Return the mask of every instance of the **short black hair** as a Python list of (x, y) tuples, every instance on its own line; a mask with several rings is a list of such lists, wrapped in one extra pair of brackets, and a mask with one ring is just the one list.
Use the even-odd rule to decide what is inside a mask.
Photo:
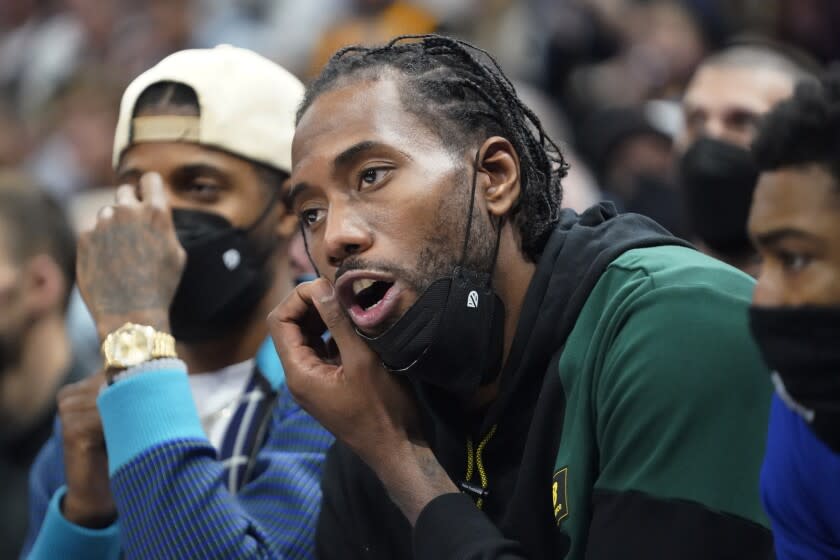
[(75, 280), (76, 244), (76, 236), (67, 216), (56, 200), (23, 177), (3, 174), (0, 178), (0, 233), (2, 233), (3, 242), (15, 264), (22, 264), (31, 258), (41, 254), (48, 254), (59, 267), (66, 281), (66, 291), (64, 295), (64, 308), (66, 309)]
[(820, 81), (804, 81), (796, 87), (793, 97), (778, 104), (764, 119), (752, 148), (759, 168), (763, 171), (771, 171), (786, 167), (815, 163), (823, 165), (840, 184), (840, 73), (836, 71), (825, 74)]
[(520, 160), (521, 194), (512, 211), (512, 219), (520, 234), (523, 253), (532, 260), (537, 260), (551, 232), (559, 220), (562, 197), (561, 180), (569, 168), (557, 145), (546, 134), (538, 118), (519, 98), (513, 86), (491, 55), (461, 40), (433, 35), (399, 36), (383, 46), (373, 47), (351, 46), (338, 51), (308, 88), (297, 116), (298, 121), (319, 95), (353, 81), (381, 79), (385, 70), (400, 78), (398, 85), (401, 100), (406, 109), (427, 123), (450, 149), (459, 150), (494, 135), (502, 136), (511, 142)]
[[(140, 95), (135, 103), (133, 111), (134, 116), (146, 111), (156, 111), (165, 112), (174, 108), (181, 109), (192, 109), (197, 117), (201, 114), (200, 104), (196, 93), (193, 88), (183, 83), (171, 81), (161, 81), (148, 86)], [(283, 184), (289, 177), (289, 172), (235, 154), (231, 154), (250, 163), (254, 168), (262, 184), (272, 192), (280, 189)]]

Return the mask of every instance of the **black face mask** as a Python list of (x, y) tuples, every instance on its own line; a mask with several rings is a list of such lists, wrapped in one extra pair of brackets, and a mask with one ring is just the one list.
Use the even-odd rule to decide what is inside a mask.
[(432, 385), (462, 397), (471, 397), (479, 387), (494, 380), (500, 372), (503, 352), (504, 305), (490, 285), (499, 245), (502, 222), (498, 223), (493, 261), (489, 271), (475, 271), (465, 266), (469, 238), (471, 230), (477, 175), (476, 161), (464, 244), (460, 262), (451, 275), (435, 280), (401, 318), (382, 335), (372, 338), (359, 334), (379, 356), (390, 371), (405, 375), (414, 380)]
[(773, 380), (778, 394), (791, 408), (802, 416), (817, 436), (833, 450), (840, 453), (840, 308), (822, 307), (754, 307), (750, 307), (750, 327), (768, 366), (774, 371)]
[(749, 151), (733, 144), (710, 138), (701, 138), (695, 142), (685, 154), (680, 163), (680, 174), (684, 192), (689, 225), (697, 236), (713, 250), (726, 254), (737, 254), (752, 251), (747, 231), (747, 222), (753, 195), (760, 172)]
[(246, 322), (271, 285), (274, 271), (266, 263), (274, 248), (273, 242), (255, 239), (252, 234), (274, 206), (275, 198), (272, 198), (265, 210), (249, 228), (236, 228), (226, 219), (218, 214), (192, 210), (173, 209), (173, 219), (178, 238), (187, 253), (187, 263), (170, 309), (170, 325), (173, 336), (179, 341), (196, 342), (222, 338)]

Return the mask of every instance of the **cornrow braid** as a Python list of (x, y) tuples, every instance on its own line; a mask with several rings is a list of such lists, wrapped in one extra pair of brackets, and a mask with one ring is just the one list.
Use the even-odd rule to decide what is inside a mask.
[(568, 165), (555, 142), (548, 137), (536, 115), (520, 100), (511, 81), (505, 76), (495, 59), (487, 52), (461, 40), (437, 35), (404, 35), (378, 47), (348, 46), (335, 53), (319, 75), (309, 86), (297, 115), (298, 120), (321, 94), (356, 81), (371, 81), (397, 76), (400, 99), (407, 110), (425, 121), (450, 149), (461, 150), (498, 134), (511, 142), (520, 160), (521, 194), (511, 213), (511, 220), (520, 233), (523, 253), (534, 262), (538, 259), (548, 237), (559, 220), (562, 197), (561, 179), (566, 175)]

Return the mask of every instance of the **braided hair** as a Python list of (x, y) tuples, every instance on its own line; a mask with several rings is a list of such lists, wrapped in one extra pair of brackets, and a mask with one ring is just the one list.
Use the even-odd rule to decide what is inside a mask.
[(537, 260), (551, 232), (559, 220), (562, 195), (561, 179), (566, 175), (568, 166), (557, 145), (548, 137), (536, 115), (519, 99), (513, 86), (493, 57), (486, 52), (463, 41), (437, 35), (409, 35), (398, 37), (379, 47), (350, 46), (338, 51), (308, 88), (297, 116), (297, 121), (321, 94), (357, 81), (373, 81), (388, 77), (397, 77), (400, 99), (407, 110), (425, 121), (449, 149), (458, 150), (496, 135), (506, 138), (513, 146), (520, 160), (521, 194), (511, 213), (511, 218), (520, 235), (523, 253), (533, 261)]

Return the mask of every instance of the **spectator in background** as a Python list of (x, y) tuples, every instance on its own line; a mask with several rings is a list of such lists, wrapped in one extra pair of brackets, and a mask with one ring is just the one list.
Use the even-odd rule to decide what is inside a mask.
[(305, 75), (309, 69), (311, 53), (327, 29), (343, 20), (352, 6), (352, 2), (345, 0), (203, 0), (201, 12), (203, 16), (197, 24), (196, 39), (200, 44), (209, 45), (228, 43), (253, 50), (273, 60), (297, 75)]
[(438, 23), (429, 12), (409, 2), (401, 0), (352, 0), (356, 13), (327, 30), (313, 51), (308, 75), (312, 77), (316, 76), (334, 53), (345, 46), (358, 44), (371, 45), (383, 43), (397, 35), (430, 33), (436, 29)]
[(266, 314), (293, 285), (286, 250), (296, 224), (280, 201), (280, 190), (289, 174), (295, 109), (302, 99), (303, 85), (288, 72), (253, 52), (228, 46), (173, 54), (137, 78), (124, 93), (113, 149), (113, 163), (123, 184), (117, 189), (115, 204), (100, 211), (95, 228), (80, 235), (77, 279), (103, 344), (106, 373), (65, 388), (59, 398), (60, 425), (39, 456), (31, 476), (31, 525), (26, 551), (34, 558), (117, 558), (121, 552), (132, 558), (227, 558), (232, 557), (311, 558), (322, 459), (332, 438), (291, 400), (279, 362), (267, 335)]
[(681, 2), (656, 0), (644, 2), (633, 0), (564, 0), (555, 9), (549, 8), (556, 0), (543, 1), (543, 13), (539, 26), (545, 28), (550, 37), (546, 48), (546, 66), (543, 76), (545, 88), (560, 97), (571, 116), (585, 121), (592, 111), (607, 107), (640, 105), (647, 100), (674, 97), (682, 91), (696, 65), (707, 51), (699, 23), (688, 8)]
[(680, 158), (680, 179), (692, 241), (703, 251), (753, 275), (757, 274), (758, 260), (747, 235), (746, 224), (750, 206), (758, 175), (758, 170), (748, 149), (755, 136), (760, 120), (775, 105), (792, 94), (796, 82), (813, 76), (808, 67), (778, 49), (759, 44), (734, 46), (711, 56), (702, 63), (689, 84), (683, 99), (685, 127), (676, 144), (677, 154)]
[(613, 201), (621, 211), (639, 213), (654, 219), (675, 235), (682, 237), (686, 234), (679, 196), (679, 190), (674, 178), (672, 138), (665, 130), (657, 126), (644, 107), (615, 107), (597, 111), (587, 120), (579, 136), (579, 143), (596, 173), (607, 198)]
[(26, 157), (31, 148), (32, 142), (28, 128), (12, 105), (0, 98), (0, 169), (10, 169), (19, 167)]
[(113, 184), (113, 170), (111, 166), (111, 152), (120, 94), (114, 82), (93, 66), (77, 73), (71, 81), (64, 85), (53, 100), (45, 110), (52, 122), (50, 134), (44, 138), (40, 147), (32, 154), (27, 163), (30, 172), (50, 193), (63, 202), (77, 192), (87, 189), (101, 188)]
[(55, 201), (19, 176), (7, 173), (0, 175), (0, 558), (14, 558), (17, 554), (25, 537), (28, 503), (26, 491), (29, 469), (37, 453), (52, 432), (56, 395), (61, 385), (77, 380), (89, 372), (82, 370), (73, 355), (64, 321), (75, 268), (75, 237), (66, 217)]
[(772, 524), (777, 555), (780, 560), (840, 559), (840, 74), (832, 74), (821, 83), (808, 82), (799, 85), (793, 98), (778, 105), (766, 119), (752, 148), (761, 172), (749, 219), (749, 233), (763, 259), (750, 313), (752, 331), (771, 370), (776, 390), (772, 403), (766, 454), (761, 477), (762, 498)]

